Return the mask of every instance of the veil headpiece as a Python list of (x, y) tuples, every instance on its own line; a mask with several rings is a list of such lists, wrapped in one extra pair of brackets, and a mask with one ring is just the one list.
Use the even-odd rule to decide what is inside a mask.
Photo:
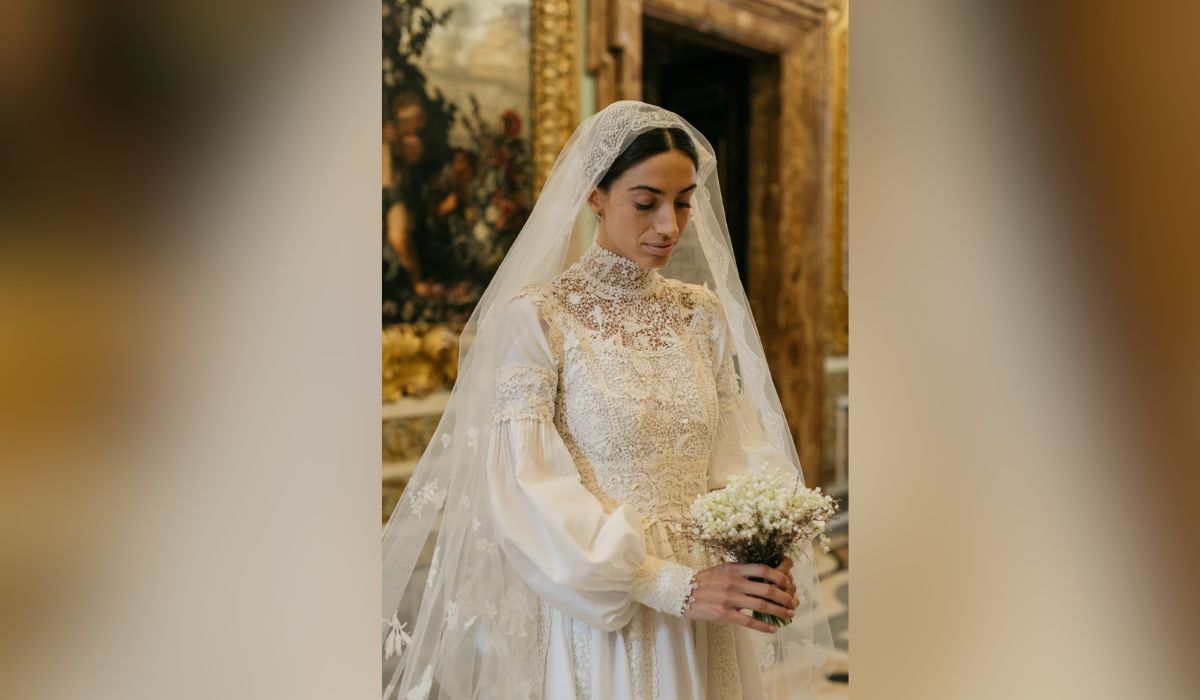
[[(727, 319), (744, 398), (756, 413), (770, 442), (799, 470), (799, 462), (738, 274), (725, 218), (712, 147), (700, 132), (671, 111), (636, 101), (617, 101), (582, 122), (562, 149), (531, 214), (468, 321), (461, 338), (458, 377), (443, 416), (383, 533), (383, 606), (382, 627), (384, 700), (440, 698), (539, 698), (542, 690), (536, 686), (538, 600), (520, 579), (497, 547), (489, 514), (485, 461), (493, 418), (493, 395), (504, 330), (499, 323), (505, 304), (528, 285), (551, 280), (569, 267), (573, 243), (593, 237), (594, 219), (585, 201), (619, 154), (639, 135), (649, 129), (677, 127), (690, 134), (699, 158), (691, 217), (662, 276), (705, 285), (716, 293)], [(760, 656), (760, 664), (789, 679), (780, 693), (766, 687), (768, 697), (807, 697), (811, 670), (831, 644), (810, 550), (792, 570), (801, 603), (794, 622), (780, 631)]]

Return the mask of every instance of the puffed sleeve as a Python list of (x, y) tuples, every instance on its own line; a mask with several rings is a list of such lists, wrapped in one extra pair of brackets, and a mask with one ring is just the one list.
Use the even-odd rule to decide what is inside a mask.
[(496, 380), (495, 413), (488, 458), (489, 493), (497, 540), (516, 572), (543, 600), (574, 618), (601, 629), (616, 630), (626, 625), (640, 603), (672, 615), (681, 615), (695, 569), (647, 554), (642, 520), (633, 508), (624, 504), (607, 514), (598, 499), (582, 485), (580, 474), (553, 421), (558, 382), (558, 361), (550, 344), (549, 329), (533, 299), (518, 296), (504, 311), (505, 344)]
[(714, 293), (711, 298), (713, 307), (711, 331), (714, 345), (713, 368), (717, 389), (719, 412), (717, 432), (709, 468), (709, 490), (723, 488), (729, 476), (745, 471), (762, 469), (768, 465), (791, 471), (797, 469), (793, 461), (771, 443), (752, 404), (746, 400), (735, 362), (730, 327)]

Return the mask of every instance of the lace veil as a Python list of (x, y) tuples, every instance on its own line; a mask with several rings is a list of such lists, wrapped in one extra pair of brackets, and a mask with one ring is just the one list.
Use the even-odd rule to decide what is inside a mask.
[[(726, 224), (712, 147), (700, 132), (673, 112), (639, 102), (621, 100), (583, 121), (563, 148), (529, 218), (466, 325), (462, 338), (458, 378), (439, 426), (383, 533), (383, 697), (411, 699), (540, 698), (542, 688), (536, 687), (538, 599), (509, 566), (493, 535), (484, 466), (493, 419), (493, 395), (504, 328), (499, 325), (505, 303), (527, 285), (552, 279), (573, 262), (570, 254), (593, 235), (594, 219), (585, 201), (618, 154), (639, 134), (651, 128), (678, 127), (690, 133), (699, 154), (698, 187), (692, 201), (692, 214), (668, 265), (660, 271), (664, 276), (707, 286), (717, 293), (728, 322), (745, 401), (753, 407), (770, 441), (799, 470), (799, 462), (738, 275)], [(794, 622), (774, 635), (765, 635), (759, 656), (768, 698), (808, 698), (811, 675), (831, 645), (810, 549), (797, 559), (793, 573), (801, 603)]]

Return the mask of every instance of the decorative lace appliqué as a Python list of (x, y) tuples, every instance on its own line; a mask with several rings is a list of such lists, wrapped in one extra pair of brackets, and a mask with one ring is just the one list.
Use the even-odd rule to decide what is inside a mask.
[(500, 421), (527, 418), (549, 422), (553, 420), (554, 397), (557, 380), (557, 376), (547, 368), (529, 363), (515, 363), (503, 366), (499, 371), (496, 382), (495, 397), (494, 420)]
[(635, 579), (632, 594), (634, 599), (651, 608), (672, 615), (681, 616), (688, 597), (692, 592), (695, 570), (689, 567), (655, 558), (647, 558), (646, 564), (640, 569)]

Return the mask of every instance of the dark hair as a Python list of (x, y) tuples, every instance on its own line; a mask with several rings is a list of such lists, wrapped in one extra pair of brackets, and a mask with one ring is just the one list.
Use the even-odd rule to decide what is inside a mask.
[(691, 138), (686, 131), (678, 127), (651, 129), (639, 134), (614, 161), (597, 185), (600, 190), (607, 192), (615, 180), (631, 167), (655, 155), (675, 150), (682, 152), (689, 157), (695, 167), (699, 166), (697, 150)]

